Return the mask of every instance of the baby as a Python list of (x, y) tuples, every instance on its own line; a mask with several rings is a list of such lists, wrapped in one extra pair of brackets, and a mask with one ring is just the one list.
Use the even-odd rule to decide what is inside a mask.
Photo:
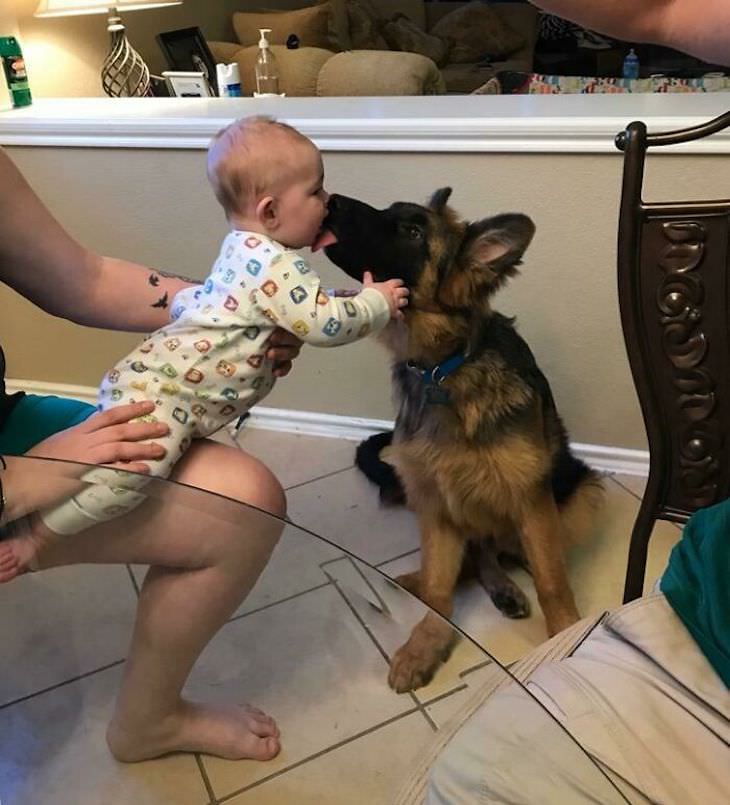
[[(162, 441), (167, 450), (166, 457), (150, 464), (152, 476), (167, 477), (192, 440), (210, 435), (258, 403), (274, 386), (273, 362), (265, 357), (269, 337), (277, 325), (295, 334), (305, 343), (323, 347), (337, 346), (355, 341), (383, 328), (407, 303), (407, 290), (399, 279), (377, 284), (368, 279), (362, 291), (343, 299), (323, 291), (318, 276), (294, 249), (319, 245), (325, 239), (321, 228), (328, 209), (321, 155), (312, 142), (290, 126), (262, 117), (250, 117), (234, 122), (215, 136), (208, 153), (208, 177), (232, 228), (204, 285), (187, 288), (176, 295), (171, 306), (171, 324), (154, 333), (103, 377), (97, 404), (101, 410), (135, 401), (153, 400), (156, 407), (149, 419), (166, 423), (171, 431)], [(37, 550), (54, 535), (76, 533), (98, 522), (108, 520), (132, 510), (145, 496), (139, 492), (147, 478), (107, 469), (95, 469), (84, 476), (93, 483), (67, 501), (42, 512), (34, 528)]]

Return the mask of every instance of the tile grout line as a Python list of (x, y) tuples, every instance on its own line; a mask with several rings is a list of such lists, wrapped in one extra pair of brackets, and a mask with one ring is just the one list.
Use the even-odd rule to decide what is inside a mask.
[[(478, 663), (461, 672), (460, 676), (463, 678), (464, 677), (483, 668), (487, 667), (490, 665), (498, 665), (503, 668), (503, 663), (498, 662), (490, 656), (489, 658)], [(481, 646), (478, 646), (481, 650), (487, 653), (485, 649), (481, 649)]]
[[(390, 664), (390, 658), (388, 654), (380, 644), (373, 632), (341, 589), (339, 583), (334, 577), (330, 577), (335, 588), (344, 601), (346, 605), (384, 658), (389, 668)], [(408, 691), (410, 697), (427, 722), (434, 732), (438, 732), (438, 728), (428, 713), (420, 700), (413, 691)]]
[[(385, 565), (396, 561), (421, 551), (419, 547), (400, 554), (393, 557), (387, 558), (376, 563), (372, 563), (361, 557), (356, 557), (356, 559), (371, 568), (378, 569)], [(350, 557), (346, 554), (342, 548), (343, 552), (341, 556), (331, 558), (319, 563), (319, 567), (323, 569), (328, 565)], [(387, 573), (381, 571), (389, 580), (394, 581)]]
[(642, 496), (637, 495), (633, 490), (626, 486), (620, 481), (613, 474), (605, 476), (608, 478), (620, 488), (628, 493), (632, 497), (640, 502), (642, 501)]
[(213, 788), (201, 757), (201, 753), (196, 752), (194, 755), (198, 770), (203, 780), (204, 786), (209, 797), (209, 802), (205, 805), (219, 805), (219, 801)]
[(0, 710), (2, 710), (29, 700), (35, 697), (48, 693), (65, 686), (118, 666), (124, 663), (126, 659), (122, 658), (92, 670), (83, 673), (42, 689), (10, 701), (0, 704)]
[(469, 689), (469, 684), (464, 683), (453, 689), (437, 695), (423, 703), (425, 708), (449, 698), (454, 695)]
[(361, 578), (366, 585), (371, 591), (379, 603), (383, 612), (388, 612), (389, 610), (387, 604), (380, 594), (362, 571), (357, 563), (351, 559), (353, 557), (348, 557), (350, 563), (355, 570), (355, 571)]
[(331, 585), (331, 581), (329, 580), (305, 590), (294, 593), (286, 597), (266, 604), (246, 612), (233, 616), (226, 622), (227, 624), (235, 622), (251, 615), (256, 614), (265, 610), (307, 594), (324, 588)]
[(291, 491), (315, 482), (341, 474), (354, 468), (354, 463), (345, 467), (324, 474), (305, 481), (301, 482), (285, 487), (285, 491)]
[(400, 720), (417, 712), (418, 708), (414, 707), (368, 728), (337, 743), (323, 749), (269, 775), (226, 795), (218, 800), (219, 805), (270, 781), (342, 747), (388, 726)]
[[(354, 461), (352, 463), (346, 466), (328, 473), (318, 476), (306, 481), (284, 487), (284, 491), (289, 491), (332, 476), (346, 471), (355, 467)], [(243, 452), (247, 452), (239, 440), (240, 433), (244, 433), (243, 427), (236, 435), (230, 434), (233, 442), (236, 447)]]
[[(624, 484), (613, 475), (609, 475), (609, 479), (641, 503), (643, 500), (643, 496), (640, 496)], [(682, 532), (682, 527), (680, 524), (670, 520), (665, 520), (662, 518), (656, 518), (655, 523), (662, 521), (666, 522), (675, 527), (678, 531)]]
[(374, 565), (375, 568), (380, 568), (384, 565), (389, 563), (394, 562), (420, 552), (420, 547), (408, 551), (389, 559), (385, 560)]
[(127, 563), (125, 566), (133, 587), (138, 599), (140, 595), (140, 589), (138, 585), (137, 581), (132, 569), (131, 564)]

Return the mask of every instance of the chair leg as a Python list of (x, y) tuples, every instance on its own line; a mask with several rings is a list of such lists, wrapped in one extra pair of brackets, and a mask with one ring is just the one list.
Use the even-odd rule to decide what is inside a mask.
[(623, 603), (627, 603), (639, 597), (643, 594), (649, 540), (656, 520), (654, 500), (645, 494), (632, 531), (624, 590)]

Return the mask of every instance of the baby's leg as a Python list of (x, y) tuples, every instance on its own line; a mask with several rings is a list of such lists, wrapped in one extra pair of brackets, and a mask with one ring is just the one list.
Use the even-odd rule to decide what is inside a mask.
[(85, 488), (61, 504), (30, 515), (10, 525), (6, 530), (6, 537), (0, 544), (0, 583), (8, 581), (20, 574), (36, 568), (38, 555), (63, 536), (79, 533), (90, 527), (127, 514), (139, 506), (148, 497), (141, 491), (152, 477), (168, 477), (176, 463), (190, 444), (194, 419), (183, 404), (158, 406), (155, 416), (169, 425), (169, 435), (157, 440), (166, 447), (167, 453), (162, 459), (149, 462), (150, 475), (142, 475), (102, 467), (94, 468), (83, 475), (81, 480), (86, 483)]

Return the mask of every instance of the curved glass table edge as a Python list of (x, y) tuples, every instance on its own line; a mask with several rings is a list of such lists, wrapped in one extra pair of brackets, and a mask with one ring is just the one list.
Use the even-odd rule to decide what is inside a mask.
[[(428, 716), (428, 708), (458, 694), (476, 694), (481, 685), (468, 679), (476, 670), (489, 669), (491, 690), (496, 687), (496, 674), (513, 685), (535, 709), (534, 715), (551, 723), (552, 737), (564, 744), (566, 765), (575, 779), (577, 762), (590, 777), (590, 785), (600, 787), (601, 803), (629, 802), (620, 789), (563, 724), (503, 665), (482, 645), (455, 624), (442, 617), (376, 567), (354, 554), (352, 550), (297, 524), (231, 498), (174, 481), (115, 471), (117, 479), (121, 476), (144, 480), (142, 495), (150, 501), (174, 510), (183, 509), (188, 525), (192, 511), (203, 521), (196, 526), (204, 531), (218, 520), (233, 526), (248, 539), (252, 539), (252, 524), (262, 528), (267, 541), (274, 530), (281, 532), (268, 563), (242, 605), (234, 612), (225, 626), (330, 587), (337, 595), (320, 604), (320, 615), (326, 621), (342, 603), (353, 617), (347, 628), (360, 630), (355, 645), (369, 640), (382, 662), (382, 689), (376, 697), (412, 698), (409, 712), (421, 711), (431, 727), (434, 740), (450, 720), (437, 721)], [(388, 665), (395, 650), (407, 640), (413, 626), (428, 614), (453, 631), (456, 647), (428, 684), (405, 694), (395, 694), (387, 684)], [(67, 499), (81, 488), (101, 483), (93, 465), (33, 457), (19, 457), (45, 485), (43, 505), (48, 506)], [(4, 691), (0, 682), (0, 735), (9, 733), (2, 726), (2, 713), (60, 683), (49, 679), (50, 685), (36, 685), (34, 689)], [(207, 686), (200, 677), (213, 668), (206, 648), (191, 675), (198, 690)], [(309, 575), (309, 571), (321, 572), (322, 580), (301, 590), (288, 576), (291, 569), (297, 570), (294, 576)], [(247, 658), (245, 674), (270, 679), (268, 663)], [(306, 633), (290, 643), (294, 650), (323, 650), (321, 639), (308, 640)], [(38, 574), (30, 573), (0, 587), (0, 601), (12, 597), (14, 585), (31, 582)], [(34, 659), (23, 650), (18, 658), (8, 657), (10, 665), (32, 664)], [(12, 537), (15, 524), (4, 522), (0, 537)], [(401, 767), (401, 779), (405, 779), (413, 768), (415, 757)], [(123, 524), (132, 513), (109, 521), (105, 527), (112, 533), (114, 523)], [(333, 658), (343, 663), (343, 672), (349, 659), (345, 655)], [(302, 656), (288, 660), (303, 668)], [(294, 631), (313, 626), (305, 620)], [(368, 708), (379, 710), (378, 703), (369, 702)], [(37, 511), (30, 507), (22, 519)], [(368, 696), (373, 697), (373, 686), (368, 685)], [(312, 568), (304, 568), (307, 561), (312, 561)], [(142, 579), (137, 578), (137, 595)], [(341, 625), (340, 611), (335, 620)], [(340, 675), (334, 675), (346, 687)], [(44, 759), (35, 757), (36, 765)]]

